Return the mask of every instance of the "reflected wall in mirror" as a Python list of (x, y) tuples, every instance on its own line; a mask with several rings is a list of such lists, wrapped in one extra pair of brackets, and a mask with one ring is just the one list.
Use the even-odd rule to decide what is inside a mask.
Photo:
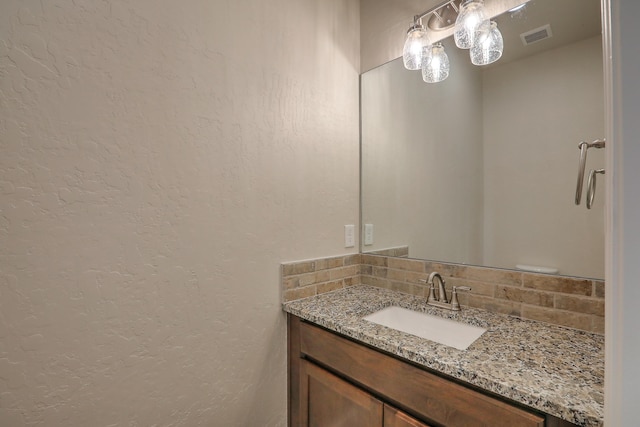
[[(435, 84), (423, 83), (420, 73), (405, 70), (401, 58), (364, 73), (361, 78), (362, 143), (362, 224), (374, 224), (374, 244), (362, 246), (362, 253), (408, 245), (409, 257), (432, 260), (512, 269), (521, 264), (557, 268), (558, 274), (594, 278), (604, 278), (604, 185), (598, 187), (594, 207), (590, 210), (574, 204), (580, 141), (592, 141), (604, 135), (603, 75), (599, 0), (531, 0), (525, 9), (517, 13), (506, 13), (496, 18), (504, 38), (504, 58), (489, 66), (479, 67), (470, 64), (468, 51), (455, 48), (450, 37), (443, 41), (451, 62), (451, 72), (448, 80)], [(541, 27), (549, 23), (554, 36), (524, 47), (519, 34)], [(604, 150), (589, 152), (587, 170), (604, 168)]]

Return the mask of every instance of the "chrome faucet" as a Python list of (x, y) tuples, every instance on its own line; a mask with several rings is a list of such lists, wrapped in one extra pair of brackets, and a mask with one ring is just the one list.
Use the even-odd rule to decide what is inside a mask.
[[(445, 287), (444, 288), (445, 283), (443, 279), (440, 274), (436, 272), (432, 272), (428, 277), (427, 284), (430, 285), (429, 292), (428, 301), (436, 301), (446, 303), (448, 303)], [(434, 293), (435, 290), (434, 281), (437, 277), (439, 283), (438, 291), (438, 295), (437, 300)]]
[[(451, 300), (449, 303), (447, 296), (445, 286), (445, 282), (440, 274), (436, 272), (432, 272), (426, 281), (429, 286), (429, 291), (427, 300), (427, 304), (430, 305), (454, 311), (460, 311), (461, 309), (458, 301), (457, 294), (458, 291), (470, 291), (472, 288), (465, 286), (454, 286), (452, 289)], [(437, 279), (438, 283), (438, 287), (437, 298), (436, 296), (435, 285), (434, 281)]]

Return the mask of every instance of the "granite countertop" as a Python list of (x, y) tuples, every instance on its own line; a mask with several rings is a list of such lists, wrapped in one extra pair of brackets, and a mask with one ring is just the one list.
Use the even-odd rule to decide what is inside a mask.
[[(426, 367), (581, 426), (602, 426), (604, 415), (604, 336), (471, 308), (455, 313), (425, 305), (425, 299), (385, 289), (362, 285), (358, 285), (312, 297), (285, 303), (283, 307), (285, 311), (306, 320)], [(399, 306), (486, 328), (486, 332), (466, 350), (459, 350), (363, 320), (362, 317), (391, 305)]]

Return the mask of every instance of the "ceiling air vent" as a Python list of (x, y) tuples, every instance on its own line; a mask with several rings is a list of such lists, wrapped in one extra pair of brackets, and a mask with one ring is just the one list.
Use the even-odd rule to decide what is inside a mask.
[(525, 46), (535, 43), (548, 38), (552, 37), (552, 33), (551, 28), (549, 24), (543, 26), (524, 33), (520, 34), (520, 38)]

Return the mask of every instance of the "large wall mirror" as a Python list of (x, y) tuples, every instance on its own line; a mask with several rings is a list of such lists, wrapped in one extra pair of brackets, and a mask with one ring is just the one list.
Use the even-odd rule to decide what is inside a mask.
[[(504, 55), (497, 63), (482, 67), (471, 65), (468, 50), (457, 49), (450, 37), (442, 41), (450, 59), (450, 74), (446, 81), (431, 84), (423, 82), (420, 72), (405, 70), (401, 58), (361, 74), (362, 224), (373, 224), (373, 243), (362, 240), (362, 252), (375, 252), (406, 245), (410, 257), (440, 261), (513, 269), (522, 264), (558, 269), (558, 274), (594, 278), (604, 278), (604, 185), (597, 186), (593, 208), (574, 204), (580, 142), (602, 138), (604, 134), (604, 104), (600, 0), (530, 0), (523, 10), (503, 14), (495, 18), (504, 37)], [(551, 37), (525, 46), (520, 35), (549, 24)], [(604, 168), (604, 150), (589, 151), (587, 170)]]

